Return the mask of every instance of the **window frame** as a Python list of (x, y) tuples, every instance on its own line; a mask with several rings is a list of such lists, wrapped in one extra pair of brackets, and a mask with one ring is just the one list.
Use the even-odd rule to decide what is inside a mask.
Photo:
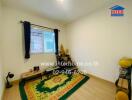
[[(54, 52), (45, 52), (45, 50), (44, 50), (44, 33), (43, 33), (43, 38), (42, 38), (42, 41), (43, 41), (42, 44), (43, 45), (43, 49), (42, 52), (32, 52), (31, 48), (32, 49), (32, 46), (30, 41), (30, 53), (31, 55), (39, 55), (39, 54), (55, 54), (56, 51), (56, 49), (55, 49), (56, 47), (55, 47), (55, 39), (54, 39)], [(49, 32), (53, 32), (55, 36), (55, 34), (53, 30), (45, 29), (45, 28), (40, 28), (41, 27), (33, 26), (33, 25), (31, 26), (31, 37), (30, 37), (32, 42), (32, 38), (31, 37), (32, 37), (32, 29), (40, 30), (41, 31), (42, 30), (42, 31), (47, 31), (48, 32), (49, 31)], [(55, 38), (55, 37), (54, 37)]]

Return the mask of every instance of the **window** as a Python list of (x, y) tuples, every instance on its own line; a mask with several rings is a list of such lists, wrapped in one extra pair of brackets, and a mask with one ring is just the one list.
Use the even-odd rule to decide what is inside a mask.
[(45, 30), (40, 28), (32, 27), (31, 30), (31, 53), (55, 53), (55, 35), (53, 31), (46, 30), (45, 28)]

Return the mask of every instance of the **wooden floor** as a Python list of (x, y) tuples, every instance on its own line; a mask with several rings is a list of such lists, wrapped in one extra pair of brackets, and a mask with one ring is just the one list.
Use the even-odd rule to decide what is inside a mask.
[[(91, 76), (90, 75), (90, 79), (75, 92), (67, 99), (70, 100), (115, 100), (114, 97), (115, 97), (115, 93), (116, 89), (113, 83), (108, 82), (98, 78)], [(19, 92), (18, 83), (17, 81), (16, 83), (14, 83), (13, 87), (9, 89), (6, 89), (5, 91), (3, 100), (21, 100)]]

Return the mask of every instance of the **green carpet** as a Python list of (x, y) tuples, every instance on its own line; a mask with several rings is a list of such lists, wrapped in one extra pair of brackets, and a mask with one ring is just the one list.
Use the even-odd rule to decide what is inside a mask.
[(19, 87), (20, 93), (22, 100), (64, 100), (68, 97), (73, 93), (89, 79), (89, 77), (85, 75), (81, 74), (58, 74), (60, 75), (56, 75), (46, 78), (48, 77), (43, 77), (42, 81), (41, 79), (36, 79), (28, 81), (22, 81), (19, 83)]

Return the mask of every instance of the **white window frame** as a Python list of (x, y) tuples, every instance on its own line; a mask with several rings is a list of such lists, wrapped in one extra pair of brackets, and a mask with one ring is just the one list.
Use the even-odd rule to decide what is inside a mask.
[[(55, 39), (54, 42), (54, 52), (45, 52), (45, 51), (44, 47), (45, 49), (44, 44), (44, 32), (43, 35), (43, 39), (42, 37), (43, 41), (42, 39), (43, 43), (42, 41), (43, 48), (42, 52), (32, 52), (31, 48), (32, 49), (31, 45), (32, 47), (31, 41), (30, 44), (30, 54), (36, 55), (37, 54), (55, 54), (56, 51), (55, 46)], [(34, 26), (31, 26), (31, 31), (32, 29), (41, 30), (54, 32), (52, 30), (45, 29)], [(32, 30), (31, 32), (31, 37), (32, 35)], [(32, 37), (31, 40), (32, 42)], [(54, 33), (54, 34), (55, 34), (56, 33)]]

